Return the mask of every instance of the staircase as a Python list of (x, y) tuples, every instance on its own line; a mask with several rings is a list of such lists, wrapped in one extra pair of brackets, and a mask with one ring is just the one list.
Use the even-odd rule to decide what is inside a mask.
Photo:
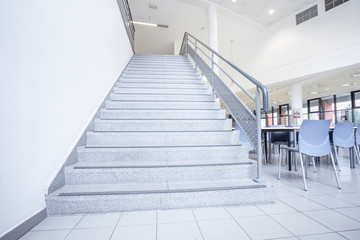
[(78, 163), (65, 168), (65, 186), (48, 195), (46, 199), (48, 214), (67, 214), (146, 210), (252, 204), (274, 202), (275, 189), (270, 185), (254, 182), (256, 162), (248, 158), (248, 147), (239, 144), (239, 132), (232, 130), (232, 121), (226, 118), (225, 110), (220, 108), (220, 102), (212, 100), (211, 92), (187, 58), (183, 56), (149, 55), (135, 55), (122, 75), (104, 109), (101, 109), (100, 118), (94, 120), (94, 130), (87, 132), (87, 145), (78, 148)]

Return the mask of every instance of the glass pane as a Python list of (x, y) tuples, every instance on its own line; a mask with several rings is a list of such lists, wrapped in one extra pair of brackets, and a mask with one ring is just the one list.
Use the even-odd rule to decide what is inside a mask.
[(355, 119), (356, 127), (359, 123), (360, 125), (360, 109), (356, 109), (354, 110), (355, 112)]
[(351, 110), (338, 110), (337, 113), (337, 121), (338, 123), (343, 122), (350, 122), (352, 121), (351, 116), (352, 116), (351, 114)]
[(310, 105), (310, 112), (318, 112), (320, 111), (319, 106), (319, 100), (317, 99), (315, 100), (313, 100), (309, 101)]
[(323, 112), (322, 119), (328, 120), (329, 119), (333, 120), (332, 121), (331, 126), (333, 126), (334, 121), (335, 123), (335, 119), (334, 108), (335, 108), (334, 103), (334, 99), (331, 95), (330, 97), (326, 97), (322, 98), (322, 110)]
[(336, 95), (337, 109), (338, 110), (350, 110), (351, 108), (351, 97), (350, 93), (345, 93), (347, 94), (342, 94)]
[(311, 115), (310, 113), (309, 119), (312, 120), (319, 120), (320, 118), (320, 113), (312, 113)]
[(360, 92), (356, 92), (354, 93), (355, 97), (355, 107), (360, 107)]

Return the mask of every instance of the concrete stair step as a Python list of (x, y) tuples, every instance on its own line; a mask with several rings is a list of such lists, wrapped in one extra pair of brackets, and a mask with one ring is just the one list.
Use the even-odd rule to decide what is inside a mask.
[(197, 73), (195, 69), (190, 67), (188, 68), (181, 69), (177, 68), (161, 68), (161, 67), (149, 69), (147, 68), (135, 68), (129, 67), (123, 72), (129, 73), (133, 73), (140, 72), (144, 73), (145, 72), (156, 72), (164, 74), (165, 73), (191, 73), (195, 74)]
[(159, 119), (163, 120), (170, 119), (225, 119), (226, 113), (224, 109), (202, 110), (197, 109), (189, 110), (180, 110), (182, 109), (174, 110), (165, 110), (167, 109), (159, 110), (154, 110), (150, 109), (144, 110), (131, 110), (127, 109), (119, 110), (114, 110), (100, 109), (100, 119), (107, 119), (111, 120), (118, 119), (143, 119), (141, 120), (150, 119)]
[(204, 145), (200, 146), (193, 146), (189, 145), (185, 146), (163, 146), (141, 147), (79, 147), (77, 150), (79, 162), (120, 162), (125, 161), (140, 162), (149, 161), (147, 162), (156, 161), (179, 161), (186, 160), (190, 161), (194, 159), (202, 160), (223, 159), (248, 159), (248, 146), (239, 144), (213, 145)]
[(116, 94), (112, 93), (114, 94), (110, 94), (110, 100), (113, 101), (167, 101), (172, 102), (170, 101), (193, 102), (199, 101), (201, 102), (206, 101), (210, 102), (211, 100), (213, 103), (212, 97), (210, 94), (206, 95), (172, 95), (168, 94), (168, 95), (157, 94), (153, 95), (147, 94)]
[(180, 80), (185, 79), (201, 79), (200, 75), (191, 73), (192, 74), (178, 74), (178, 75), (167, 73), (169, 74), (154, 73), (150, 74), (144, 73), (145, 74), (138, 73), (134, 73), (132, 74), (122, 74), (122, 78), (130, 79), (133, 78), (141, 78), (152, 79), (150, 78), (159, 79), (176, 79)]
[(163, 84), (155, 83), (123, 83), (119, 82), (121, 83), (117, 83), (117, 87), (137, 88), (152, 88), (159, 89), (157, 88), (170, 89), (187, 89), (202, 90), (206, 90), (208, 89), (206, 85), (204, 84), (189, 84), (185, 83), (185, 82), (181, 84), (167, 83), (161, 83)]
[(66, 184), (105, 184), (148, 183), (168, 182), (191, 181), (203, 181), (231, 179), (237, 179), (254, 178), (255, 161), (251, 160), (238, 160), (230, 159), (210, 160), (204, 161), (195, 159), (191, 161), (173, 161), (168, 163), (167, 161), (139, 162), (83, 162), (75, 164), (66, 168), (65, 173)]
[(231, 131), (232, 127), (232, 119), (220, 120), (212, 120), (214, 119), (206, 120), (107, 120), (95, 119), (94, 124), (94, 131), (158, 131), (220, 131)]
[(151, 101), (106, 101), (105, 105), (107, 110), (108, 109), (162, 109), (188, 109), (186, 110), (195, 109), (199, 109), (197, 110), (204, 109), (202, 110), (209, 109), (220, 109), (220, 103), (218, 102), (167, 102), (159, 101), (161, 102)]
[(119, 84), (123, 83), (127, 83), (131, 84), (135, 83), (140, 84), (164, 84), (188, 84), (200, 86), (200, 85), (204, 86), (205, 84), (206, 83), (199, 79), (171, 79), (153, 78), (145, 79), (147, 78), (140, 79), (136, 79), (128, 78), (126, 79), (121, 79), (119, 83)]
[(171, 88), (173, 89), (167, 88), (151, 88), (131, 87), (115, 87), (114, 89), (114, 93), (120, 93), (131, 94), (135, 93), (142, 94), (158, 94), (179, 95), (190, 95), (188, 94), (194, 95), (207, 94), (211, 94), (211, 90), (205, 88), (197, 89), (181, 89)]
[(177, 132), (99, 132), (87, 131), (87, 147), (106, 147), (129, 146), (138, 146), (142, 147), (149, 146), (172, 146), (195, 145), (217, 144), (221, 145), (228, 144), (235, 144), (239, 143), (239, 131), (221, 131), (185, 132), (181, 131)]
[(148, 75), (185, 75), (183, 76), (190, 75), (194, 75), (199, 76), (199, 75), (195, 70), (195, 69), (192, 70), (188, 69), (180, 70), (182, 69), (172, 70), (159, 70), (157, 71), (145, 69), (129, 69), (125, 71), (124, 71), (122, 75), (131, 75), (135, 74)]
[(49, 215), (64, 214), (73, 214), (98, 213), (124, 211), (135, 211), (144, 210), (167, 209), (223, 206), (245, 204), (257, 204), (274, 202), (275, 190), (272, 186), (265, 183), (257, 183), (251, 180), (247, 180), (229, 179), (230, 180), (215, 181), (179, 182), (148, 184), (113, 184), (91, 185), (66, 185), (53, 193), (46, 197), (47, 209)]
[(176, 71), (181, 70), (194, 71), (194, 67), (190, 64), (189, 65), (175, 66), (157, 65), (153, 64), (153, 65), (148, 64), (144, 65), (136, 64), (132, 64), (130, 63), (127, 68), (129, 70), (144, 70), (163, 71), (170, 71), (174, 70)]

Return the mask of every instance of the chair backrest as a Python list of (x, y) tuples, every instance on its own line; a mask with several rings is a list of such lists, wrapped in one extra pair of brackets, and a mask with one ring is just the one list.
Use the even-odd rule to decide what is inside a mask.
[(357, 127), (356, 134), (356, 144), (360, 145), (360, 123)]
[(343, 147), (346, 148), (350, 148), (354, 146), (354, 129), (355, 123), (337, 123), (335, 126), (333, 133), (333, 142), (335, 146)]
[(299, 152), (309, 155), (318, 157), (326, 155), (331, 152), (331, 148), (329, 140), (329, 129), (331, 120), (303, 120), (302, 124), (300, 128), (298, 146), (299, 144)]

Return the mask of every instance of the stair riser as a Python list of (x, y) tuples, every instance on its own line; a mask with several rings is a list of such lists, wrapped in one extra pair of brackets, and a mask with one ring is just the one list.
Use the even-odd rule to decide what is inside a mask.
[(220, 109), (220, 103), (218, 102), (153, 102), (149, 101), (149, 102), (144, 101), (144, 102), (121, 101), (115, 102), (117, 101), (107, 101), (105, 105), (106, 105), (106, 109), (162, 109), (166, 110), (177, 109), (188, 109), (186, 110), (195, 109), (203, 110), (208, 109), (212, 109), (217, 110), (215, 109)]
[(78, 148), (78, 162), (121, 162), (132, 161), (136, 162), (153, 161), (190, 161), (194, 159), (202, 160), (225, 159), (248, 159), (248, 147), (244, 146), (212, 146), (207, 147), (164, 147), (142, 148)]
[(180, 80), (187, 79), (201, 79), (201, 77), (199, 75), (195, 74), (188, 75), (182, 74), (177, 75), (167, 74), (124, 74), (123, 73), (122, 78), (129, 79), (135, 78), (158, 79), (176, 79)]
[(129, 87), (138, 88), (153, 88), (172, 89), (188, 89), (203, 90), (207, 90), (207, 86), (203, 84), (185, 84), (187, 83), (179, 84), (161, 84), (141, 83), (117, 83), (117, 87), (124, 87), (131, 88)]
[(46, 200), (47, 206), (47, 211), (49, 215), (68, 214), (76, 214), (97, 213), (114, 212), (129, 211), (152, 210), (185, 208), (208, 207), (212, 207), (232, 205), (257, 204), (272, 203), (274, 202), (274, 188), (256, 188), (254, 189), (246, 189), (198, 192), (180, 193), (154, 194), (136, 194), (124, 195), (86, 196), (60, 197)]
[(125, 71), (123, 72), (128, 73), (132, 73), (141, 72), (141, 73), (145, 72), (149, 72), (153, 73), (155, 72), (164, 74), (165, 73), (190, 73), (195, 74), (197, 73), (195, 69), (191, 67), (183, 68), (151, 68), (153, 69), (143, 68), (130, 67)]
[(239, 132), (236, 131), (232, 132), (87, 132), (87, 146), (134, 146), (171, 146), (194, 145), (199, 145), (216, 144), (220, 145), (225, 144), (239, 144)]
[(232, 123), (230, 119), (224, 120), (186, 120), (188, 121), (180, 120), (154, 120), (152, 121), (148, 120), (142, 121), (132, 120), (128, 121), (124, 120), (116, 120), (112, 121), (96, 120), (94, 124), (94, 131), (175, 131), (212, 131), (231, 130), (232, 126)]
[(199, 77), (199, 74), (196, 73), (194, 69), (193, 71), (186, 70), (180, 71), (182, 70), (165, 71), (159, 70), (158, 71), (148, 70), (144, 69), (146, 70), (127, 70), (123, 72), (122, 76), (130, 75), (171, 75), (178, 76), (176, 75), (186, 76), (190, 75)]
[(123, 87), (125, 88), (120, 88), (116, 87), (115, 89), (114, 87), (114, 93), (126, 93), (131, 94), (129, 93), (148, 94), (182, 94), (180, 95), (189, 94), (211, 94), (211, 91), (208, 89), (173, 89), (153, 88), (138, 88), (140, 87), (134, 88), (129, 88)]
[(145, 70), (150, 71), (148, 70), (155, 71), (173, 71), (171, 70), (177, 71), (181, 70), (190, 71), (195, 71), (193, 66), (192, 65), (182, 66), (171, 66), (147, 65), (137, 65), (129, 64), (128, 68), (126, 69), (131, 70)]
[(205, 181), (209, 181), (229, 179), (237, 179), (254, 178), (254, 164), (249, 164), (245, 165), (236, 165), (214, 166), (182, 167), (178, 167), (142, 168), (119, 168), (111, 169), (107, 168), (99, 169), (73, 169), (72, 167), (65, 169), (65, 174), (66, 184), (116, 184), (139, 183), (156, 183), (169, 181), (170, 182)]
[(138, 83), (145, 84), (149, 83), (154, 84), (193, 84), (197, 85), (202, 84), (203, 86), (204, 82), (202, 80), (198, 79), (192, 80), (194, 79), (183, 79), (179, 80), (175, 79), (147, 79), (143, 78), (141, 79), (137, 79), (133, 78), (135, 79), (122, 79), (121, 78), (120, 83)]
[(225, 119), (225, 110), (101, 110), (100, 115), (100, 119)]
[(197, 101), (212, 101), (212, 96), (210, 95), (147, 95), (143, 94), (138, 95), (132, 94), (111, 94), (110, 96), (110, 100), (121, 101), (185, 101), (183, 102), (190, 101), (190, 102)]

